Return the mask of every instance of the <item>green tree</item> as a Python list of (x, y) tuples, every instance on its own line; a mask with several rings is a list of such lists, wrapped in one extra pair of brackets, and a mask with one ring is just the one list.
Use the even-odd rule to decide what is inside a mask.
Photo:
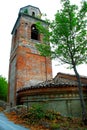
[[(69, 0), (61, 0), (62, 4), (62, 9), (57, 11), (57, 12), (55, 15), (55, 19), (51, 22), (49, 22), (49, 31), (48, 29), (41, 26), (41, 23), (37, 23), (37, 27), (43, 35), (43, 44), (38, 44), (36, 45), (38, 50), (40, 51), (41, 55), (48, 56), (52, 58), (58, 59), (63, 63), (67, 63), (71, 69), (72, 67), (74, 71), (77, 78), (78, 84), (78, 89), (81, 103), (82, 111), (82, 118), (85, 124), (87, 124), (87, 121), (85, 104), (83, 96), (82, 86), (81, 83), (80, 76), (77, 70), (77, 66), (84, 63), (87, 63), (87, 30), (86, 26), (87, 20), (87, 2), (82, 2), (81, 4), (81, 8), (78, 8), (78, 6), (74, 5), (71, 4)], [(49, 43), (50, 41), (52, 49), (50, 49)]]
[(7, 97), (8, 89), (8, 84), (6, 78), (5, 78), (1, 76), (0, 77), (0, 100), (2, 100), (7, 101)]

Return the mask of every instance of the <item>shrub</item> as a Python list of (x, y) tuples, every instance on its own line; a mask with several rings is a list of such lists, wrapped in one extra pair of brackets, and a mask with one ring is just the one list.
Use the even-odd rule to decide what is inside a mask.
[(45, 118), (49, 120), (53, 120), (56, 119), (56, 115), (54, 111), (46, 111), (45, 116)]
[(39, 122), (39, 120), (43, 119), (45, 117), (45, 113), (44, 108), (43, 106), (37, 104), (36, 106), (36, 104), (34, 105), (33, 106), (29, 108), (28, 113), (23, 116), (23, 118), (27, 118), (29, 120), (27, 121), (31, 123), (35, 123)]
[(50, 111), (46, 110), (44, 106), (43, 105), (35, 104), (31, 106), (28, 111), (27, 114), (22, 115), (21, 117), (26, 118), (28, 122), (33, 123), (37, 123), (38, 122), (39, 124), (39, 121), (44, 119), (49, 120), (53, 120), (57, 118), (57, 116), (55, 112), (54, 111)]
[(31, 115), (33, 115), (33, 117), (37, 119), (38, 120), (39, 120), (45, 117), (45, 112), (43, 106), (39, 105), (34, 105), (30, 108), (29, 113), (30, 111)]

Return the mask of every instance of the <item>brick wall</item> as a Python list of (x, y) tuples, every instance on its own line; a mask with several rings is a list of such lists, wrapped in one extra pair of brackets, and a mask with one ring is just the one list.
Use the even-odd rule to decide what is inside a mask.
[[(12, 36), (12, 42), (10, 58), (9, 76), (9, 102), (13, 102), (13, 104), (15, 104), (16, 96), (16, 91), (20, 88), (27, 86), (29, 86), (29, 82), (31, 82), (31, 81), (36, 83), (42, 81), (48, 80), (52, 78), (52, 67), (50, 58), (48, 58), (41, 56), (35, 46), (35, 45), (38, 41), (40, 45), (41, 43), (42, 45), (42, 41), (43, 35), (40, 35), (40, 37), (39, 41), (35, 40), (36, 39), (31, 39), (31, 26), (37, 22), (38, 22), (38, 19), (29, 17), (30, 16), (23, 15), (17, 20), (15, 25), (13, 29)], [(11, 61), (14, 60), (14, 55), (16, 57), (16, 61), (15, 64)], [(46, 24), (43, 20), (42, 22), (42, 25)], [(12, 90), (12, 95), (11, 93)]]
[(31, 50), (27, 48), (23, 47), (20, 46), (18, 49), (17, 54), (18, 52), (17, 61), (17, 66), (16, 64), (17, 68), (16, 67), (17, 71), (17, 89), (24, 86), (28, 84), (30, 80), (35, 81), (33, 80), (42, 81), (48, 80), (52, 78), (52, 70), (51, 63), (50, 59), (47, 58), (31, 52)]

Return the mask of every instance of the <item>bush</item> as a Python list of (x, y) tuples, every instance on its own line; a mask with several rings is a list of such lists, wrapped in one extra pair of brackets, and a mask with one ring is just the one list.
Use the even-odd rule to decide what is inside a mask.
[(33, 105), (33, 106), (29, 108), (28, 113), (21, 117), (25, 118), (29, 119), (27, 121), (31, 123), (35, 123), (39, 122), (39, 120), (43, 119), (45, 116), (45, 111), (43, 106), (36, 104), (38, 105)]
[(43, 106), (39, 105), (33, 105), (30, 109), (29, 111), (31, 115), (31, 117), (32, 115), (35, 120), (35, 117), (38, 121), (39, 120), (45, 117), (45, 112)]
[(20, 116), (25, 119), (30, 123), (37, 123), (38, 121), (38, 123), (43, 120), (52, 120), (50, 121), (57, 119), (59, 115), (60, 114), (53, 111), (46, 110), (44, 106), (43, 105), (35, 104), (33, 105), (29, 108), (28, 112)]

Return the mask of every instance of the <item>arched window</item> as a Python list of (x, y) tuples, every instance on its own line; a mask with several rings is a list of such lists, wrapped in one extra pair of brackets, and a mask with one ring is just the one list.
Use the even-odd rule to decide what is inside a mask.
[(32, 12), (32, 16), (36, 17), (35, 16), (35, 12)]
[(39, 40), (39, 33), (38, 29), (37, 29), (35, 24), (34, 23), (31, 27), (31, 39), (38, 40)]

